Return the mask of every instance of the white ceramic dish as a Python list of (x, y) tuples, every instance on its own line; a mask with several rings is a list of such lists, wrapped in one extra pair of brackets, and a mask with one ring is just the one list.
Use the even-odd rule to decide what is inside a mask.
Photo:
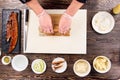
[(26, 69), (28, 65), (28, 58), (26, 56), (22, 55), (17, 55), (13, 57), (12, 62), (12, 66), (14, 70), (18, 71), (22, 71)]
[(110, 13), (103, 11), (99, 11), (101, 12), (96, 13), (93, 18), (92, 21), (92, 26), (95, 31), (101, 34), (105, 34), (111, 32), (114, 27), (115, 23), (115, 21), (113, 17)]
[[(44, 60), (40, 59), (35, 59), (32, 63), (31, 67), (33, 72), (37, 74), (41, 74), (45, 72), (46, 68), (46, 64)], [(36, 67), (40, 69), (37, 70), (40, 70), (42, 68), (44, 69), (42, 71), (37, 71), (34, 69), (34, 65), (37, 64), (38, 66)], [(40, 66), (42, 65), (38, 63), (41, 63), (42, 60), (42, 62), (43, 66), (42, 64), (43, 67)]]
[[(80, 59), (78, 60), (74, 63), (73, 70), (76, 75), (80, 77), (84, 77), (88, 75), (89, 74), (91, 70), (91, 66), (89, 62), (88, 61), (83, 59)], [(78, 65), (79, 62), (84, 62), (85, 64), (82, 63)], [(83, 71), (84, 69), (84, 73)]]
[(62, 72), (66, 71), (67, 67), (67, 63), (65, 59), (60, 57), (55, 58), (52, 62), (53, 63), (54, 62), (61, 61), (65, 61), (62, 63), (62, 67), (59, 68), (55, 70), (54, 67), (56, 65), (51, 64), (53, 65), (51, 65), (54, 72), (59, 73), (64, 73)]
[[(1, 62), (2, 60), (2, 64), (7, 65), (11, 63), (11, 57), (9, 56), (3, 56)], [(5, 59), (6, 57), (8, 62), (5, 62)]]
[[(104, 56), (98, 56), (94, 59), (93, 64), (93, 66), (95, 70), (99, 73), (104, 73), (108, 72), (111, 68), (111, 61), (109, 60), (110, 59)], [(99, 58), (101, 58), (106, 60), (107, 64), (106, 66), (107, 66), (105, 70), (101, 70), (96, 67), (95, 65), (97, 65), (96, 60)], [(97, 67), (101, 67), (100, 66), (104, 68), (104, 63), (100, 62), (98, 62), (99, 66)]]

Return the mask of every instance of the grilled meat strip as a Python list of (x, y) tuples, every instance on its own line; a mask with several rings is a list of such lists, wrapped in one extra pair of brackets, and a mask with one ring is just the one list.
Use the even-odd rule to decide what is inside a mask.
[[(9, 53), (13, 51), (17, 43), (18, 37), (18, 21), (17, 17), (18, 19), (17, 15), (18, 17), (17, 13), (13, 12), (12, 12), (9, 17), (9, 20), (7, 20), (11, 22), (11, 24), (8, 24), (7, 25), (7, 35), (6, 35), (8, 40), (11, 38), (8, 52)], [(10, 27), (9, 25), (10, 25), (12, 26)]]
[(12, 26), (11, 25), (11, 21), (7, 21), (7, 23), (6, 28), (7, 26), (6, 32), (6, 36), (7, 42), (10, 40), (11, 36), (11, 30)]

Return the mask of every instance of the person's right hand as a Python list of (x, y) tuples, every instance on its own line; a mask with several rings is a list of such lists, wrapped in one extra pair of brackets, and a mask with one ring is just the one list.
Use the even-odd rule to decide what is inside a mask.
[(44, 11), (38, 15), (40, 26), (41, 31), (44, 33), (48, 33), (49, 34), (54, 33), (53, 30), (52, 21), (50, 15), (48, 15), (46, 11)]
[(69, 32), (72, 21), (72, 17), (66, 13), (64, 13), (61, 17), (59, 24), (59, 33), (63, 34), (67, 34), (65, 33)]

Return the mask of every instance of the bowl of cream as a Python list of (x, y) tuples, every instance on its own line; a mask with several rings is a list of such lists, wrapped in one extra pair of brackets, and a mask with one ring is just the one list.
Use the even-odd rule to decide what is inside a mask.
[(80, 77), (84, 77), (88, 75), (90, 73), (91, 69), (90, 63), (86, 60), (82, 59), (77, 60), (74, 64), (73, 69), (75, 74)]
[(46, 64), (44, 60), (40, 59), (35, 59), (32, 63), (31, 67), (33, 72), (37, 74), (41, 74), (45, 72), (46, 68)]

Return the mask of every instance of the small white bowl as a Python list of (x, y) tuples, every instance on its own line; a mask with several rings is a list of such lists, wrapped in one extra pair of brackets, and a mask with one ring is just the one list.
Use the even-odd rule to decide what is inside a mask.
[(20, 71), (18, 72), (25, 70), (27, 68), (29, 61), (28, 63), (28, 58), (24, 55), (17, 55), (13, 57), (12, 62), (12, 68), (16, 71)]
[(95, 14), (92, 20), (92, 26), (95, 31), (101, 34), (105, 34), (111, 32), (114, 27), (115, 23), (114, 17), (109, 13), (105, 11), (99, 11), (99, 12)]
[[(31, 67), (33, 72), (37, 74), (41, 74), (45, 72), (46, 68), (46, 64), (44, 60), (40, 59), (35, 59), (32, 63)], [(41, 63), (41, 60), (43, 65), (44, 65), (43, 71), (42, 69), (42, 72), (38, 71), (35, 70), (34, 67), (35, 64), (38, 65), (37, 69), (39, 67), (40, 70), (41, 66), (40, 68), (41, 65), (38, 63)]]
[[(2, 59), (2, 64), (7, 65), (11, 63), (11, 57), (9, 56), (3, 56)], [(5, 62), (5, 58), (8, 59), (8, 62)]]
[[(94, 68), (98, 73), (105, 73), (108, 72), (111, 69), (111, 61), (106, 56), (98, 56), (94, 59), (94, 61), (93, 61), (93, 66)], [(105, 66), (106, 66), (106, 69), (105, 70), (99, 70), (105, 68)], [(101, 59), (99, 59), (99, 62), (97, 61), (98, 58), (101, 58)], [(104, 64), (107, 63), (107, 65)], [(97, 65), (99, 65), (97, 66)], [(100, 65), (102, 65), (100, 66)], [(99, 67), (97, 68), (97, 67)], [(104, 60), (104, 61), (103, 61)], [(101, 61), (101, 62), (100, 61)], [(101, 68), (100, 68), (101, 67)], [(98, 69), (99, 68), (99, 69)]]
[[(65, 59), (60, 57), (55, 58), (52, 62), (52, 65), (51, 66), (53, 71), (57, 73), (64, 73), (62, 72), (66, 71), (67, 67), (67, 63)], [(53, 65), (53, 62), (57, 62), (58, 61), (65, 61), (61, 63), (62, 65), (63, 66), (55, 70), (54, 67), (56, 65)]]
[[(89, 74), (91, 70), (91, 66), (89, 62), (88, 61), (83, 59), (81, 59), (77, 60), (74, 64), (73, 69), (75, 74), (80, 77), (84, 77), (88, 75)], [(79, 62), (80, 62), (82, 63), (78, 65)], [(83, 67), (83, 63), (84, 61), (84, 65)], [(84, 74), (83, 71), (81, 70), (84, 70)], [(77, 68), (77, 69), (76, 70), (76, 68)], [(83, 69), (83, 68), (84, 68), (85, 69)], [(85, 70), (86, 70), (86, 71), (85, 72)]]

